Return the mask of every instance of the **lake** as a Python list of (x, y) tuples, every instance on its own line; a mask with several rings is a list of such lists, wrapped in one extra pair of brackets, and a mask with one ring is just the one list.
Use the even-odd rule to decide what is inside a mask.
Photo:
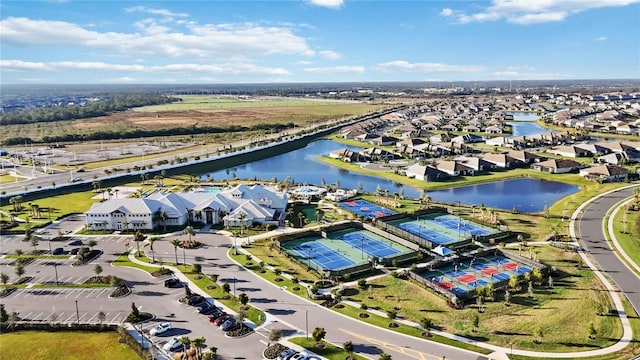
[(536, 121), (542, 117), (536, 113), (526, 112), (506, 112), (506, 113), (514, 116), (514, 120), (506, 123), (512, 126), (512, 136), (527, 136), (547, 132), (554, 130), (547, 129), (538, 125)]
[[(321, 185), (323, 178), (326, 185), (338, 181), (341, 188), (356, 189), (361, 184), (364, 191), (375, 192), (378, 187), (383, 191), (388, 189), (390, 194), (403, 192), (406, 197), (417, 198), (420, 193), (417, 189), (373, 176), (354, 173), (331, 166), (315, 159), (320, 156), (341, 148), (347, 148), (357, 151), (359, 148), (342, 144), (331, 140), (317, 140), (302, 148), (286, 153), (231, 168), (202, 175), (201, 180), (205, 181), (209, 174), (215, 182), (224, 179), (232, 179), (234, 174), (239, 179), (255, 178), (265, 180), (276, 178), (281, 181), (288, 176), (297, 183)], [(454, 203), (460, 200), (462, 204), (475, 205), (483, 204), (488, 207), (500, 208), (509, 210), (515, 208), (524, 212), (533, 212), (542, 211), (546, 205), (550, 205), (565, 196), (578, 191), (578, 187), (561, 183), (528, 178), (523, 178), (428, 192), (431, 199)]]
[(510, 210), (514, 208), (522, 212), (536, 212), (543, 211), (546, 206), (550, 206), (561, 198), (568, 196), (579, 191), (579, 187), (575, 185), (532, 178), (519, 178), (454, 188), (428, 192), (427, 194), (434, 200), (455, 203), (459, 200), (462, 204), (484, 206), (492, 208), (498, 208)]

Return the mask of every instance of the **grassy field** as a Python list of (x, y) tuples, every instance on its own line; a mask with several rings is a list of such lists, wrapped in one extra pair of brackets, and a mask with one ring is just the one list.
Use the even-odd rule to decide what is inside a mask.
[(291, 98), (269, 97), (261, 97), (246, 99), (234, 96), (193, 95), (180, 95), (182, 101), (169, 104), (156, 105), (137, 108), (133, 111), (140, 112), (176, 111), (189, 110), (233, 109), (242, 108), (282, 107), (312, 106), (331, 106), (349, 104), (359, 104), (355, 102), (322, 101)]
[[(323, 347), (321, 348), (316, 348), (315, 346), (316, 342), (312, 339), (308, 339), (300, 337), (298, 338), (293, 338), (289, 339), (289, 341), (306, 349), (312, 352), (330, 360), (344, 360), (349, 354), (341, 348), (333, 345), (325, 341), (322, 341)], [(356, 360), (366, 360), (366, 358), (353, 353), (352, 357)]]
[(57, 331), (53, 332), (31, 331), (19, 331), (0, 335), (0, 350), (2, 359), (23, 360), (82, 360), (86, 359), (99, 360), (135, 360), (140, 358), (128, 346), (119, 343), (119, 337), (116, 332), (89, 333), (76, 331), (72, 332)]
[(206, 127), (251, 126), (257, 124), (283, 124), (294, 123), (299, 126), (350, 116), (364, 114), (383, 108), (383, 106), (351, 102), (335, 102), (291, 100), (237, 101), (226, 99), (216, 99), (210, 96), (194, 96), (182, 103), (168, 104), (155, 107), (145, 107), (131, 111), (113, 114), (109, 116), (78, 120), (3, 126), (2, 140), (14, 137), (28, 137), (36, 141), (46, 136), (57, 136), (67, 134), (90, 134), (98, 132), (127, 132), (137, 130), (155, 130), (177, 128)]
[(640, 266), (640, 238), (638, 234), (640, 234), (640, 212), (634, 211), (626, 211), (622, 207), (614, 219), (613, 226), (615, 235), (623, 251), (633, 260), (636, 265)]

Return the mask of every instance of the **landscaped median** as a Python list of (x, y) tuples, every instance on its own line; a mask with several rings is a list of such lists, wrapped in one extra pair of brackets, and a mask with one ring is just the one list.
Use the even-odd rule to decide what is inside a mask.
[(238, 297), (235, 297), (225, 290), (228, 287), (214, 281), (211, 276), (198, 272), (196, 266), (183, 264), (179, 265), (165, 262), (156, 262), (152, 266), (151, 259), (145, 256), (140, 252), (136, 258), (138, 261), (151, 264), (148, 266), (140, 264), (129, 259), (129, 251), (119, 256), (114, 260), (113, 265), (118, 266), (126, 266), (136, 268), (140, 270), (148, 272), (151, 276), (158, 276), (167, 275), (167, 272), (172, 273), (174, 269), (180, 272), (204, 293), (237, 313), (242, 307), (246, 308), (245, 314), (246, 318), (254, 323), (259, 325), (265, 320), (265, 316), (263, 312), (249, 305), (243, 305), (240, 301)]
[(607, 219), (608, 221), (610, 216), (614, 215), (612, 223), (613, 231), (613, 235), (616, 239), (619, 246), (612, 246), (627, 255), (622, 257), (627, 261), (629, 259), (634, 263), (627, 267), (633, 270), (640, 276), (640, 272), (637, 270), (640, 266), (640, 211), (634, 209), (633, 203), (635, 199), (631, 199), (620, 206), (613, 214), (609, 214)]

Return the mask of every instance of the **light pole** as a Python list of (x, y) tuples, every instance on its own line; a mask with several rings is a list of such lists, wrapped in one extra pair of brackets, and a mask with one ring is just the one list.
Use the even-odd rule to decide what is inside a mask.
[(233, 282), (233, 292), (235, 298), (236, 295), (236, 278), (234, 275)]
[[(55, 263), (53, 264), (54, 268), (55, 276), (56, 286), (58, 286), (58, 281), (57, 266), (59, 265)], [(77, 306), (77, 302), (76, 300), (76, 304)]]
[(309, 271), (311, 269), (310, 265), (311, 257), (311, 251), (314, 251), (313, 247), (312, 249), (311, 247), (308, 251), (308, 267)]
[(50, 254), (51, 255), (52, 255), (51, 242), (51, 241), (50, 237), (47, 237), (49, 250)]
[(184, 243), (182, 248), (183, 250), (183, 265), (187, 266), (186, 265), (186, 257), (185, 246)]
[(77, 323), (79, 326), (80, 322), (78, 307), (78, 300), (75, 300), (76, 312), (77, 319)]
[(306, 338), (308, 341), (309, 337), (308, 322), (308, 310), (306, 310), (305, 313), (305, 317), (306, 333)]
[(362, 237), (360, 238), (361, 244), (361, 258), (364, 258), (364, 253), (363, 248), (364, 238)]

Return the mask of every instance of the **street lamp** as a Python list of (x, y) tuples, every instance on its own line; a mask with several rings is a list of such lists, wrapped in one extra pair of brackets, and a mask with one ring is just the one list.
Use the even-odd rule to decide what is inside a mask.
[(361, 258), (364, 258), (364, 253), (363, 248), (364, 238), (362, 237), (360, 237), (361, 245)]
[(308, 341), (309, 337), (308, 322), (308, 310), (305, 310), (305, 316), (306, 332), (306, 338)]
[(236, 278), (234, 275), (233, 282), (233, 292), (235, 298), (236, 295)]
[(50, 255), (52, 255), (51, 242), (51, 238), (49, 237), (47, 237), (48, 244)]
[(75, 300), (76, 312), (77, 319), (77, 323), (79, 326), (80, 322), (78, 307), (78, 300)]
[(316, 251), (312, 248), (311, 247), (308, 251), (308, 267), (309, 271), (311, 269), (310, 265), (311, 257), (311, 251)]

